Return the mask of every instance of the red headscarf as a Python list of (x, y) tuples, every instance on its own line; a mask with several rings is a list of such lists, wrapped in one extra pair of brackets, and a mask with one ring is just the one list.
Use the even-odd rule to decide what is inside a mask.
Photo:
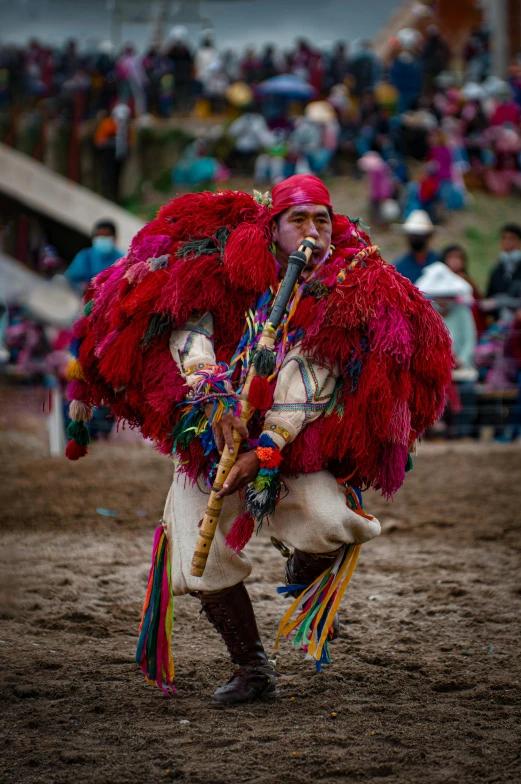
[(273, 217), (281, 213), (291, 207), (300, 204), (318, 204), (327, 206), (332, 212), (333, 210), (329, 193), (323, 182), (317, 177), (313, 175), (294, 175), (275, 186), (272, 193), (272, 198), (273, 202), (271, 215)]

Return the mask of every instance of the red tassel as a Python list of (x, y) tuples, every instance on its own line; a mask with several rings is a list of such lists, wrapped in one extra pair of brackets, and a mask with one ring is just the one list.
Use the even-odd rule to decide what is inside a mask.
[(248, 401), (252, 407), (261, 410), (266, 410), (272, 407), (273, 395), (272, 389), (267, 379), (261, 376), (254, 376), (248, 392)]
[(237, 553), (243, 549), (252, 537), (254, 530), (254, 520), (248, 512), (245, 512), (236, 518), (232, 526), (225, 539), (226, 545)]
[(82, 457), (87, 455), (88, 451), (88, 447), (78, 445), (74, 440), (70, 440), (67, 445), (65, 453), (67, 458), (74, 461), (79, 459)]
[(226, 243), (223, 257), (224, 271), (233, 285), (245, 289), (257, 291), (264, 291), (275, 282), (276, 269), (273, 257), (269, 249), (269, 232), (266, 225), (246, 223), (241, 223), (230, 235)]

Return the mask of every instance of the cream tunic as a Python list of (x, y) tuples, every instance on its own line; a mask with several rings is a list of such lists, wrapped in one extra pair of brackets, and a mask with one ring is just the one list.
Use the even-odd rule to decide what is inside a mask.
[[(166, 503), (164, 514), (171, 551), (173, 593), (178, 595), (194, 591), (219, 591), (243, 581), (251, 572), (252, 566), (245, 552), (235, 554), (225, 545), (225, 538), (236, 517), (244, 511), (244, 503), (237, 493), (225, 498), (218, 526), (203, 578), (190, 576), (190, 567), (198, 536), (198, 524), (204, 515), (210, 490), (202, 484), (193, 486), (176, 470)], [(322, 553), (335, 551), (343, 544), (365, 542), (380, 534), (380, 524), (376, 519), (368, 520), (355, 513), (347, 506), (344, 491), (328, 471), (323, 470), (293, 478), (284, 478), (288, 491), (281, 500), (269, 525), (270, 534), (303, 552)], [(333, 392), (339, 369), (324, 367), (304, 356), (298, 344), (287, 355), (277, 378), (273, 406), (266, 416), (264, 424), (283, 427), (290, 436), (286, 439), (270, 430), (270, 435), (280, 448), (297, 437), (303, 427), (317, 419), (325, 410)], [(198, 381), (197, 364), (216, 365), (216, 360), (212, 342), (213, 320), (209, 313), (190, 322), (183, 329), (172, 332), (170, 343), (171, 353), (188, 385), (192, 386)]]

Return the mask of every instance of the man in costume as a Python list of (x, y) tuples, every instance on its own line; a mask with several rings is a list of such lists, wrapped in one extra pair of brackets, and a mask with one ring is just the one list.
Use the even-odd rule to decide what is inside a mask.
[[(374, 487), (391, 497), (402, 485), (413, 443), (442, 411), (451, 368), (450, 339), (437, 313), (412, 285), (383, 261), (355, 220), (334, 213), (328, 190), (318, 178), (305, 175), (290, 178), (274, 188), (272, 201), (240, 192), (193, 194), (176, 199), (136, 236), (128, 256), (97, 277), (86, 296), (85, 316), (75, 325), (75, 359), (71, 363), (71, 419), (67, 454), (74, 460), (87, 452), (86, 424), (91, 406), (106, 400), (115, 414), (157, 441), (160, 451), (176, 456), (176, 468), (161, 527), (156, 533), (153, 565), (144, 609), (137, 658), (148, 677), (164, 688), (172, 683), (173, 667), (170, 651), (171, 595), (193, 594), (224, 641), (237, 668), (229, 682), (215, 692), (214, 701), (227, 705), (275, 695), (275, 672), (265, 653), (244, 582), (252, 567), (242, 550), (257, 523), (267, 520), (275, 543), (288, 556), (285, 592), (296, 598), (278, 630), (286, 636), (297, 628), (297, 639), (319, 666), (329, 661), (328, 642), (337, 635), (337, 608), (355, 566), (361, 544), (380, 534), (379, 521), (362, 511), (359, 487)], [(243, 437), (238, 456), (219, 496), (226, 497), (203, 577), (191, 575), (192, 557), (223, 447), (234, 450), (233, 428)], [(271, 354), (256, 349), (280, 280), (284, 277), (289, 256), (308, 236), (315, 246), (291, 297)], [(247, 397), (254, 414), (247, 425), (240, 418), (239, 394), (252, 362), (256, 373)], [(247, 487), (245, 499), (237, 490)]]

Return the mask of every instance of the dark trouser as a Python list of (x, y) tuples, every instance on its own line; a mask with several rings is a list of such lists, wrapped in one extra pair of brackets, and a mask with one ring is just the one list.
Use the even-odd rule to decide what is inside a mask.
[(125, 159), (120, 159), (116, 158), (115, 151), (111, 148), (100, 151), (101, 173), (101, 180), (103, 195), (104, 197), (117, 203), (120, 201), (120, 183)]

